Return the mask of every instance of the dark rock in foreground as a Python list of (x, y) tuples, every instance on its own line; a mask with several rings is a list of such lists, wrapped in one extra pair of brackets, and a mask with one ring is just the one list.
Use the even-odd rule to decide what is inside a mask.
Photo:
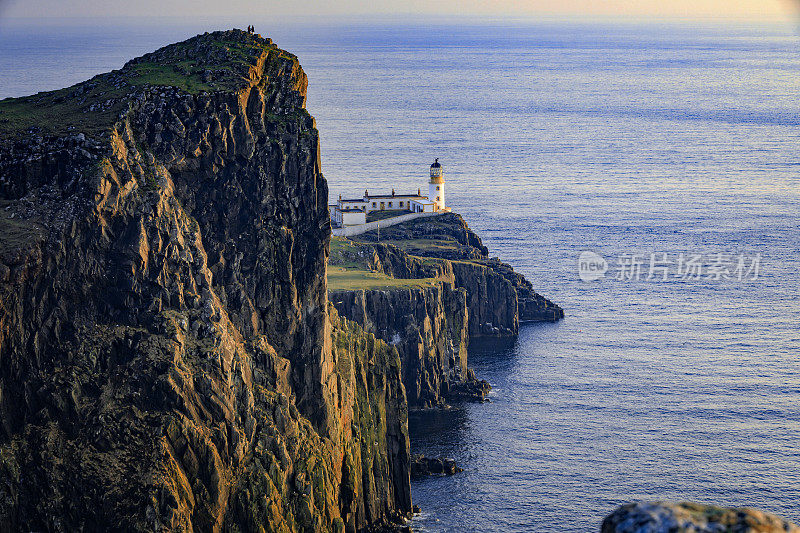
[(418, 478), (434, 475), (452, 475), (464, 471), (456, 463), (454, 459), (448, 458), (430, 458), (420, 454), (412, 456), (411, 469), (411, 477)]
[(765, 533), (774, 533), (785, 532), (800, 533), (800, 529), (792, 523), (777, 516), (754, 509), (746, 508), (725, 508), (693, 503), (642, 502), (623, 506), (617, 509), (603, 521), (601, 533)]

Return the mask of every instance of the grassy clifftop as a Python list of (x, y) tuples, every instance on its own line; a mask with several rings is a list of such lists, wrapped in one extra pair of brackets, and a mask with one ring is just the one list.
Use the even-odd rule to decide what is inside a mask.
[(171, 87), (190, 94), (199, 94), (203, 92), (234, 91), (266, 82), (273, 67), (280, 62), (291, 62), (299, 69), (296, 56), (280, 49), (268, 39), (239, 30), (230, 30), (202, 34), (182, 42), (169, 45), (126, 63), (122, 69), (99, 75), (89, 80), (64, 89), (39, 93), (31, 96), (0, 100), (0, 140), (35, 133), (46, 135), (77, 133), (91, 134), (107, 129), (126, 111), (143, 88)]
[(328, 287), (330, 291), (345, 290), (356, 290), (363, 289), (372, 290), (383, 289), (381, 290), (408, 288), (420, 288), (432, 286), (439, 280), (435, 278), (407, 279), (395, 278), (379, 272), (371, 272), (355, 268), (349, 268), (329, 265), (327, 271)]
[(349, 290), (386, 290), (430, 287), (441, 281), (446, 281), (448, 277), (442, 274), (440, 262), (410, 257), (397, 248), (391, 247), (374, 247), (342, 237), (333, 237), (331, 241), (329, 263), (327, 269), (328, 290), (332, 291)]

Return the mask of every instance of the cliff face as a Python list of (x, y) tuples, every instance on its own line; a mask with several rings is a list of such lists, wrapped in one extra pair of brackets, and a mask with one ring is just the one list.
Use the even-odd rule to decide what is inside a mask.
[(469, 311), (469, 333), (473, 336), (489, 335), (506, 336), (516, 335), (519, 327), (518, 303), (518, 295), (512, 283), (489, 267), (482, 264), (467, 262), (453, 262), (453, 270), (457, 286), (466, 288)]
[(478, 380), (467, 365), (467, 347), (470, 333), (467, 291), (455, 285), (454, 263), (446, 260), (422, 258), (409, 255), (396, 246), (385, 244), (365, 244), (342, 239), (335, 239), (330, 260), (330, 264), (349, 267), (357, 272), (379, 274), (398, 280), (409, 280), (407, 285), (381, 286), (382, 280), (375, 281), (376, 287), (334, 287), (329, 293), (330, 301), (342, 315), (356, 322), (369, 332), (397, 348), (402, 362), (402, 374), (410, 408), (426, 408), (444, 405), (449, 399), (464, 398), (483, 400), (490, 388), (487, 382)]
[(233, 31), (205, 34), (132, 61), (122, 69), (65, 90), (0, 102), (0, 125), (0, 284), (0, 529), (65, 531), (77, 529), (354, 530), (410, 511), (406, 403), (397, 351), (328, 309), (325, 267), (330, 236), (326, 185), (319, 168), (319, 142), (313, 120), (304, 109), (306, 78), (296, 59), (258, 36)]
[(451, 283), (443, 282), (424, 288), (401, 288), (390, 290), (333, 291), (330, 295), (331, 302), (341, 313), (355, 321), (366, 330), (396, 347), (401, 356), (403, 381), (405, 386), (409, 405), (416, 407), (431, 407), (443, 403), (452, 388), (466, 381), (469, 377), (467, 365), (467, 317), (466, 296), (464, 291), (455, 289)]

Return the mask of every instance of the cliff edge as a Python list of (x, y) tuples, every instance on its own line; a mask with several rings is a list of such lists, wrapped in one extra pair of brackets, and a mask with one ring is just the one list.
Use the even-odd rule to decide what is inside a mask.
[[(563, 309), (534, 290), (532, 284), (509, 265), (496, 258), (490, 258), (479, 236), (472, 231), (461, 216), (456, 213), (448, 213), (435, 217), (413, 220), (381, 230), (380, 242), (397, 247), (405, 254), (426, 258), (443, 260), (451, 264), (456, 286), (466, 289), (469, 311), (469, 335), (474, 336), (512, 336), (518, 334), (519, 322), (556, 322), (564, 317)], [(373, 231), (354, 237), (359, 242), (376, 243), (379, 235)]]
[(0, 506), (0, 531), (51, 530), (355, 531), (408, 514), (411, 508), (406, 400), (397, 350), (328, 308), (325, 270), (330, 238), (326, 183), (320, 171), (319, 141), (313, 118), (304, 109), (307, 80), (296, 58), (262, 37), (237, 30), (204, 34), (135, 59), (120, 69), (66, 89), (0, 102)]

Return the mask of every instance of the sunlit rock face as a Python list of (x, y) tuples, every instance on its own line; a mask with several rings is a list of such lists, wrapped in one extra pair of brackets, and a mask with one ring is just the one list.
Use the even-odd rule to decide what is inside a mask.
[(0, 391), (0, 530), (253, 530), (314, 531), (355, 530), (405, 515), (410, 511), (407, 410), (398, 351), (327, 308), (325, 269), (330, 237), (326, 183), (320, 171), (318, 136), (313, 119), (304, 108), (307, 79), (295, 57), (256, 35), (231, 31), (205, 34), (134, 60), (121, 69), (68, 89), (1, 103), (25, 120), (0, 125)]
[(737, 533), (799, 533), (800, 529), (794, 524), (774, 515), (750, 508), (724, 508), (693, 503), (677, 503), (663, 502), (647, 503), (643, 502), (621, 506), (604, 520), (601, 529), (602, 533), (720, 533), (724, 532)]

